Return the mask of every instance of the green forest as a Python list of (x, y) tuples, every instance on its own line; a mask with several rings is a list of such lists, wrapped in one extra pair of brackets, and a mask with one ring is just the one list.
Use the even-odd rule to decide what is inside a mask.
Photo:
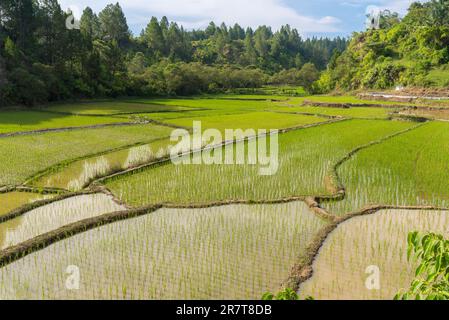
[(343, 91), (362, 89), (387, 89), (395, 86), (414, 87), (449, 87), (449, 0), (434, 0), (425, 3), (416, 2), (411, 5), (406, 16), (401, 20), (397, 14), (386, 11), (382, 14), (379, 30), (370, 30), (359, 33), (354, 33), (347, 50), (336, 59), (330, 62), (327, 71), (323, 73), (317, 85), (324, 92), (336, 89)]
[(449, 80), (449, 0), (434, 0), (424, 3), (414, 2), (403, 19), (395, 12), (382, 11), (379, 29), (354, 32), (350, 39), (340, 38), (303, 38), (298, 30), (286, 25), (276, 32), (264, 25), (255, 29), (211, 23), (205, 30), (188, 30), (166, 18), (150, 17), (146, 28), (138, 35), (133, 35), (128, 26), (126, 18), (119, 3), (107, 5), (98, 15), (87, 6), (78, 22), (69, 13), (62, 10), (57, 0), (3, 0), (0, 5), (0, 105), (20, 104), (29, 106), (49, 102), (73, 99), (130, 96), (184, 96), (207, 93), (218, 93), (239, 88), (258, 88), (265, 85), (282, 85), (301, 86), (311, 93), (347, 92), (362, 89), (389, 89), (395, 87), (448, 87)]
[(0, 75), (0, 103), (32, 105), (48, 102), (79, 98), (131, 96), (169, 96), (219, 92), (233, 88), (255, 88), (267, 84), (299, 85), (309, 89), (319, 77), (319, 71), (325, 69), (331, 58), (346, 48), (348, 40), (341, 38), (330, 39), (320, 38), (302, 39), (299, 32), (287, 25), (275, 32), (269, 27), (261, 26), (255, 30), (249, 28), (245, 30), (237, 24), (228, 28), (225, 24), (217, 25), (213, 22), (204, 30), (187, 30), (175, 23), (170, 23), (166, 17), (159, 20), (153, 16), (140, 35), (135, 36), (130, 32), (126, 18), (119, 3), (109, 5), (96, 15), (89, 7), (85, 9), (77, 27), (70, 14), (63, 11), (56, 0), (37, 1), (33, 0), (1, 0), (0, 5)]

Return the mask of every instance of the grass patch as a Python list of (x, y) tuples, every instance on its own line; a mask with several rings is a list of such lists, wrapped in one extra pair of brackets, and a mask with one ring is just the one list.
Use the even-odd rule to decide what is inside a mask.
[(446, 70), (442, 68), (438, 69), (434, 69), (430, 71), (426, 77), (426, 80), (430, 81), (433, 85), (435, 85), (439, 87), (445, 87), (449, 86), (449, 70)]

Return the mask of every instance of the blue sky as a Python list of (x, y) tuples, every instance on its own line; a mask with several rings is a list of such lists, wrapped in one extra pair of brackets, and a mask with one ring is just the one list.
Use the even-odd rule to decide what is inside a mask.
[[(210, 20), (218, 23), (225, 22), (230, 25), (237, 22), (244, 27), (255, 27), (262, 24), (269, 25), (276, 30), (282, 25), (288, 24), (298, 29), (303, 36), (348, 36), (354, 31), (364, 30), (365, 14), (368, 6), (376, 6), (382, 9), (389, 9), (405, 15), (408, 6), (414, 1), (410, 0), (121, 0), (120, 3), (127, 17), (128, 23), (134, 34), (139, 34), (141, 29), (145, 27), (152, 16), (162, 17), (166, 15), (171, 21), (175, 21), (189, 29), (196, 28), (204, 28)], [(101, 0), (97, 1), (83, 0), (60, 0), (61, 5), (64, 9), (71, 8), (78, 16), (86, 6), (90, 6), (97, 13), (109, 3), (118, 0)]]

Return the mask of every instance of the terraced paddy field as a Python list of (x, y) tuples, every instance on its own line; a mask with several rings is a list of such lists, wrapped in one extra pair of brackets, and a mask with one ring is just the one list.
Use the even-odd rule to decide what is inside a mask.
[[(164, 209), (141, 217), (109, 225), (72, 237), (0, 269), (0, 298), (5, 299), (41, 299), (82, 298), (99, 299), (259, 299), (261, 292), (277, 290), (289, 274), (300, 253), (304, 251), (308, 243), (325, 223), (309, 212), (302, 202), (268, 206), (229, 206), (195, 210)], [(67, 291), (58, 275), (69, 265), (78, 265), (83, 279), (79, 290)]]
[(232, 115), (214, 115), (202, 117), (198, 117), (174, 119), (168, 119), (163, 122), (184, 127), (190, 127), (193, 125), (193, 121), (201, 121), (203, 129), (217, 129), (223, 132), (227, 129), (256, 129), (254, 130), (263, 129), (283, 129), (328, 121), (325, 118), (316, 116), (298, 115), (289, 115), (271, 112), (253, 112), (249, 113)]
[(274, 110), (278, 112), (305, 114), (323, 115), (333, 117), (361, 118), (364, 119), (388, 119), (391, 115), (394, 110), (382, 108), (364, 107), (351, 108), (347, 109), (339, 108), (313, 107), (291, 106), (283, 107), (278, 107)]
[(362, 150), (339, 168), (338, 173), (347, 192), (346, 200), (322, 204), (330, 211), (337, 214), (342, 214), (358, 210), (367, 205), (374, 204), (386, 204), (398, 206), (426, 206), (449, 207), (449, 190), (448, 186), (449, 176), (449, 123), (443, 122), (432, 122), (421, 126), (417, 129), (391, 139), (381, 144)]
[[(99, 126), (107, 124), (111, 124), (132, 123), (129, 119), (116, 117), (103, 117), (81, 116), (61, 115), (53, 113), (43, 112), (25, 111), (0, 111), (0, 136), (5, 134), (17, 132), (22, 132), (51, 129), (58, 129), (70, 127), (80, 127)], [(23, 117), (25, 113), (27, 117)]]
[(426, 109), (422, 110), (405, 110), (400, 112), (400, 114), (408, 116), (424, 117), (425, 118), (441, 120), (445, 121), (449, 121), (449, 109), (445, 110), (446, 109), (428, 110), (424, 110)]
[[(353, 96), (292, 97), (273, 95), (237, 95), (233, 94), (191, 98), (102, 101), (48, 106), (39, 111), (11, 110), (0, 112), (0, 132), (13, 133), (27, 131), (26, 135), (0, 136), (0, 299), (260, 299), (266, 291), (277, 292), (287, 286), (315, 299), (392, 299), (400, 289), (409, 287), (416, 265), (406, 260), (408, 232), (419, 230), (443, 233), (448, 230), (449, 123), (427, 114), (417, 115), (416, 109), (404, 109), (395, 102), (361, 100)], [(222, 133), (227, 129), (281, 129), (279, 136), (269, 136), (266, 140), (232, 141), (222, 147), (223, 136), (209, 149), (179, 157), (177, 164), (168, 160), (170, 148), (177, 142), (169, 139), (174, 129), (191, 129), (195, 121), (201, 121), (202, 129), (216, 129)], [(381, 289), (373, 291), (365, 289), (366, 267), (377, 265), (381, 273)], [(80, 290), (70, 290), (66, 288), (67, 270), (72, 265), (80, 270)], [(302, 106), (305, 101), (361, 105), (349, 108)], [(231, 153), (232, 164), (204, 164), (203, 157), (209, 155), (224, 159)], [(264, 163), (252, 164), (248, 162), (260, 150), (278, 157), (263, 159)], [(272, 175), (261, 175), (261, 169), (268, 167), (269, 159), (276, 169)], [(412, 121), (416, 115), (430, 119), (423, 123)], [(242, 148), (249, 153), (243, 157), (234, 156)], [(399, 112), (411, 115), (410, 119), (397, 117)], [(200, 145), (207, 146), (212, 141), (203, 139)], [(363, 105), (381, 103), (385, 108)], [(189, 159), (197, 164), (182, 164)], [(50, 129), (56, 132), (36, 132)]]
[[(80, 190), (93, 180), (119, 171), (129, 169), (164, 157), (169, 155), (169, 147), (175, 144), (168, 139), (162, 139), (151, 143), (142, 145), (105, 154), (100, 156), (88, 158), (59, 167), (29, 182), (30, 186), (59, 188), (74, 191)], [(201, 125), (204, 130), (212, 128), (220, 130), (223, 134), (223, 141), (225, 138), (224, 134), (226, 129), (252, 129), (256, 130), (261, 129), (281, 129), (315, 124), (328, 121), (328, 119), (313, 116), (295, 115), (286, 115), (274, 113), (254, 112), (240, 115), (213, 116), (175, 119), (173, 120), (165, 120), (164, 123), (170, 125), (189, 128), (193, 126), (194, 121), (201, 121)], [(204, 141), (205, 146), (209, 141)]]
[(169, 148), (173, 143), (167, 138), (149, 143), (123, 149), (76, 161), (60, 166), (53, 168), (28, 182), (28, 185), (40, 188), (56, 188), (74, 191), (80, 191), (96, 178), (100, 178), (114, 173), (132, 168), (165, 157), (169, 154)]
[(0, 193), (0, 217), (16, 209), (26, 205), (37, 201), (42, 200), (51, 196), (39, 194), (40, 193), (22, 192), (16, 192), (12, 191), (14, 192)]
[(55, 202), (35, 209), (25, 213), (18, 217), (0, 224), (0, 249), (4, 249), (16, 245), (33, 238), (74, 222), (111, 212), (124, 210), (125, 208), (113, 202), (111, 198), (103, 194), (95, 194), (91, 195), (82, 195)]
[(26, 179), (39, 172), (66, 160), (78, 158), (107, 151), (115, 148), (119, 148), (160, 138), (169, 136), (173, 129), (167, 127), (151, 125), (135, 125), (135, 126), (111, 128), (101, 128), (89, 130), (80, 130), (5, 138), (0, 138), (0, 169), (2, 173), (0, 177), (0, 185), (12, 185), (24, 183)]
[[(143, 170), (107, 181), (106, 186), (122, 200), (135, 206), (147, 205), (154, 203), (167, 202), (186, 205), (192, 203), (205, 203), (218, 201), (241, 200), (253, 201), (276, 200), (293, 197), (318, 194), (331, 195), (335, 192), (337, 187), (333, 184), (332, 175), (332, 168), (334, 163), (358, 146), (370, 143), (413, 127), (413, 123), (367, 120), (349, 120), (302, 130), (294, 131), (279, 136), (279, 167), (277, 173), (272, 176), (259, 176), (260, 167), (248, 165), (178, 165), (170, 164), (147, 168)], [(246, 148), (251, 149), (252, 142)]]
[(171, 106), (154, 103), (140, 103), (137, 101), (106, 101), (104, 102), (92, 102), (58, 105), (54, 105), (43, 108), (43, 110), (50, 112), (84, 115), (120, 115), (137, 113), (166, 112), (174, 112), (190, 110), (191, 109), (177, 106)]
[[(366, 300), (392, 300), (400, 290), (408, 290), (415, 275), (417, 263), (409, 263), (407, 257), (407, 238), (409, 233), (416, 231), (446, 234), (449, 223), (449, 211), (424, 211), (386, 210), (369, 216), (357, 217), (342, 224), (328, 237), (320, 251), (313, 265), (314, 273), (312, 278), (301, 286), (300, 291), (304, 297), (312, 295), (317, 299)], [(376, 266), (380, 272), (380, 287), (376, 289), (366, 285), (368, 277), (372, 271), (366, 270), (371, 266)]]

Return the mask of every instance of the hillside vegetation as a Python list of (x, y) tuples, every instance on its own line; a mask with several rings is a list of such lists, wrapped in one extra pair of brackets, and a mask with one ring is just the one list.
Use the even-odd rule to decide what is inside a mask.
[(119, 3), (107, 5), (98, 15), (88, 7), (84, 10), (78, 26), (70, 19), (70, 15), (62, 10), (57, 0), (38, 1), (28, 0), (19, 1), (1, 0), (0, 8), (0, 105), (19, 104), (31, 105), (53, 101), (84, 97), (149, 96), (183, 95), (219, 92), (234, 88), (258, 88), (266, 84), (285, 84), (308, 87), (319, 78), (319, 70), (325, 69), (334, 51), (343, 52), (348, 42), (343, 38), (329, 39), (302, 39), (299, 31), (286, 25), (276, 32), (267, 26), (261, 26), (254, 30), (250, 28), (244, 29), (238, 24), (232, 26), (211, 24), (204, 30), (187, 30), (175, 23), (170, 23), (166, 17), (149, 19), (147, 27), (137, 37), (131, 33), (125, 16)]
[(368, 89), (387, 89), (396, 86), (435, 87), (449, 86), (449, 0), (434, 0), (425, 3), (413, 3), (410, 7), (406, 16), (401, 20), (398, 16), (387, 11), (383, 12), (380, 22), (380, 29), (359, 33), (355, 33), (347, 49), (339, 57), (335, 57), (329, 64), (327, 71), (323, 73), (316, 86), (322, 91), (329, 91), (334, 89), (345, 90)]

